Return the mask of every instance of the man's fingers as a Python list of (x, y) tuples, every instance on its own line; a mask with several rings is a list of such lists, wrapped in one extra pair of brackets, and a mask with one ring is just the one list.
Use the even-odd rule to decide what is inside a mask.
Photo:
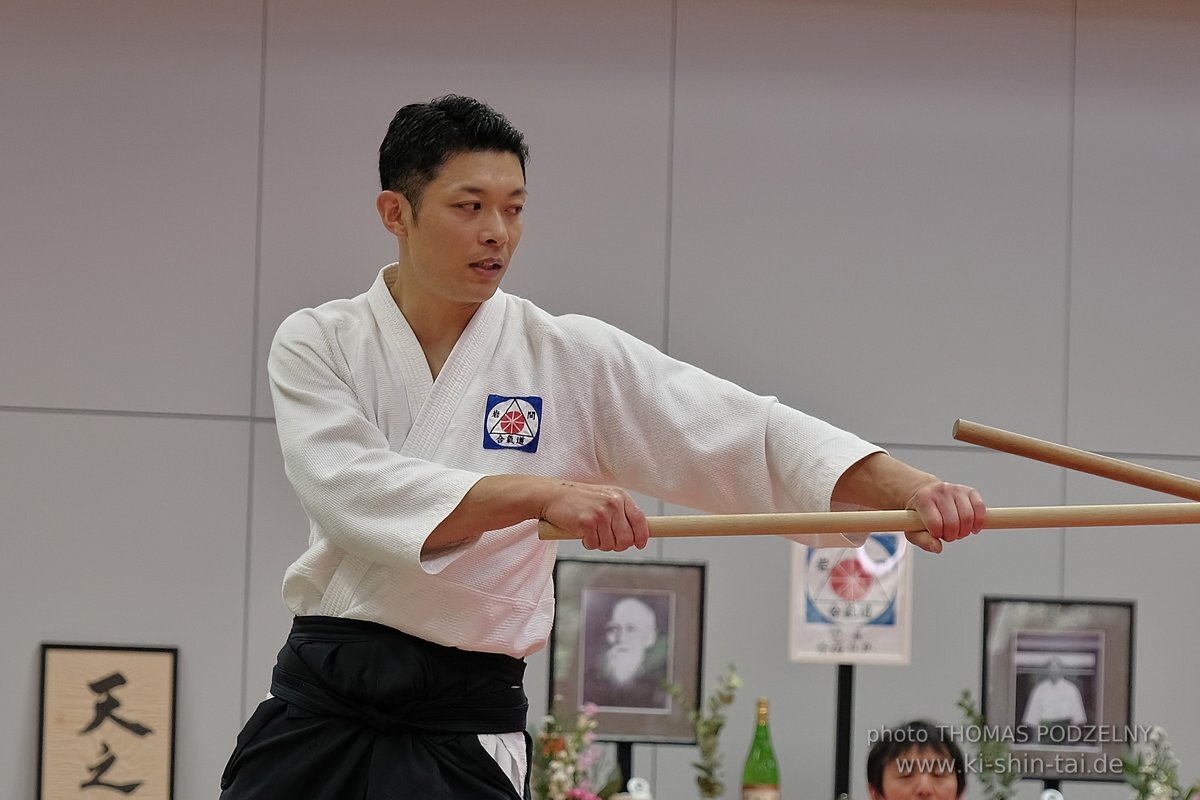
[(583, 547), (588, 550), (594, 550), (599, 549), (599, 538), (595, 529), (586, 528), (583, 530), (582, 541)]
[[(981, 530), (986, 522), (986, 507), (979, 492), (968, 486), (940, 482), (924, 486), (913, 495), (906, 507), (917, 511), (929, 537), (943, 542), (956, 541)], [(916, 538), (912, 542), (932, 552), (938, 552), (921, 544)]]
[(567, 528), (579, 531), (584, 549), (621, 552), (632, 546), (644, 548), (648, 542), (649, 530), (646, 517), (625, 491), (617, 487), (600, 486), (574, 487), (583, 490), (573, 493), (573, 502), (580, 504), (576, 507), (577, 523)]
[(975, 510), (968, 493), (964, 487), (954, 492), (954, 501), (957, 509), (958, 525), (956, 538), (963, 538), (976, 532), (975, 521)]
[(635, 540), (634, 532), (631, 527), (624, 508), (622, 508), (619, 514), (615, 515), (612, 519), (613, 549), (619, 552), (627, 549), (634, 544)]
[(925, 533), (936, 539), (944, 538), (943, 532), (946, 525), (942, 512), (934, 498), (927, 496), (917, 496), (911, 505), (918, 513), (925, 526)]
[(985, 504), (980, 493), (976, 489), (971, 489), (969, 494), (971, 503), (974, 511), (974, 524), (972, 529), (972, 533), (977, 533), (982, 530), (986, 522), (987, 513)]
[(634, 539), (634, 545), (639, 549), (643, 549), (648, 545), (649, 529), (647, 519), (644, 512), (629, 498), (626, 507), (626, 515), (632, 531)]
[(905, 535), (909, 542), (922, 549), (935, 554), (942, 551), (943, 545), (941, 541), (933, 537), (929, 531), (925, 530), (918, 531), (908, 531)]

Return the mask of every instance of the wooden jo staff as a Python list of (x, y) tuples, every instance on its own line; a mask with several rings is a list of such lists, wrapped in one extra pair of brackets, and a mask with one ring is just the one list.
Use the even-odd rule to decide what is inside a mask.
[[(665, 516), (648, 518), (650, 535), (655, 538), (742, 535), (785, 535), (831, 533), (865, 533), (891, 531), (917, 531), (925, 529), (918, 512), (910, 510), (863, 511), (724, 515)], [(986, 529), (1007, 529), (1177, 524), (1200, 523), (1200, 504), (1193, 503), (1143, 504), (992, 508), (987, 510)], [(571, 540), (581, 538), (543, 520), (539, 524), (539, 538), (543, 540)]]
[(1182, 476), (1019, 434), (965, 420), (958, 419), (953, 427), (953, 437), (957, 440), (1126, 483), (1192, 500), (1200, 501), (1200, 481)]
[[(917, 512), (910, 510), (884, 510), (878, 511), (679, 516), (647, 518), (651, 537), (673, 537), (743, 535), (785, 535), (833, 533), (867, 533), (885, 531), (919, 531), (925, 528)], [(958, 440), (1189, 499), (1200, 500), (1200, 481), (961, 419), (954, 424), (953, 437)], [(1147, 525), (1200, 523), (1200, 504), (1194, 503), (1106, 505), (996, 508), (988, 509), (985, 529), (1005, 529)], [(540, 540), (568, 540), (581, 538), (542, 520), (539, 524)]]

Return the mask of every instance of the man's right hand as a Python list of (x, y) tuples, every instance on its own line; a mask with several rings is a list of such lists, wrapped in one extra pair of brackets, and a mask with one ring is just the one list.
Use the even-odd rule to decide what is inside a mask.
[(648, 543), (649, 531), (645, 515), (626, 491), (618, 487), (558, 480), (541, 512), (541, 518), (560, 528), (580, 536), (585, 549), (618, 552), (634, 547), (644, 549)]

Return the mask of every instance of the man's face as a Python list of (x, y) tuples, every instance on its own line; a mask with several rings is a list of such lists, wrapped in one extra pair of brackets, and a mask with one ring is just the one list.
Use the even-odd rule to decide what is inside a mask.
[(951, 758), (927, 747), (915, 747), (901, 754), (885, 766), (882, 778), (883, 793), (878, 793), (874, 787), (868, 786), (872, 800), (953, 800), (957, 798), (957, 779)]
[(620, 601), (615, 605), (605, 631), (609, 647), (606, 653), (605, 673), (617, 683), (626, 683), (635, 676), (642, 663), (645, 652), (654, 642), (657, 637), (657, 625), (653, 610), (639, 600), (627, 598)]
[(449, 158), (422, 192), (415, 220), (408, 211), (405, 233), (401, 238), (406, 256), (405, 293), (415, 293), (409, 300), (468, 305), (476, 305), (487, 300), (495, 293), (520, 240), (526, 191), (520, 162), (516, 155), (506, 152), (481, 151), (463, 153)]

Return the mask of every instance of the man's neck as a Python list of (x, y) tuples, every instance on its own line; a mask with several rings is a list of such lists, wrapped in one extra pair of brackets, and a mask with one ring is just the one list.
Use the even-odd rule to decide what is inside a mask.
[(452, 303), (426, 296), (418, 290), (407, 286), (402, 269), (397, 268), (388, 286), (391, 296), (408, 323), (424, 352), (432, 377), (436, 379), (458, 340), (478, 309), (480, 304), (468, 304)]

